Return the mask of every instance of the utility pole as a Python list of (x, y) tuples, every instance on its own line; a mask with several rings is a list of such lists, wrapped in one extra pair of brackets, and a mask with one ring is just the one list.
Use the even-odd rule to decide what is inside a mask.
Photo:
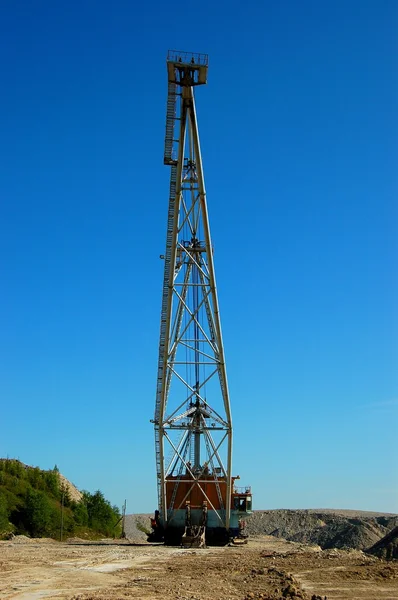
[(61, 520), (60, 539), (61, 543), (63, 540), (63, 536), (64, 516), (64, 504), (65, 492), (65, 488), (66, 487), (62, 486), (61, 509)]
[(125, 498), (124, 504), (122, 508), (122, 529), (121, 538), (124, 539), (126, 538), (125, 525), (126, 506), (126, 500)]

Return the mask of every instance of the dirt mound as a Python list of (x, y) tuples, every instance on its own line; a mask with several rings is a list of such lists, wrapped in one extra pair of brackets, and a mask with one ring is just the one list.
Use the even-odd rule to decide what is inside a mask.
[(16, 535), (11, 538), (11, 539), (13, 543), (22, 544), (30, 543), (34, 541), (33, 539), (27, 536), (23, 535)]
[(82, 500), (83, 496), (81, 492), (77, 489), (75, 485), (68, 480), (65, 476), (60, 473), (59, 472), (59, 477), (60, 485), (61, 489), (65, 489), (65, 490), (68, 494), (70, 498), (73, 502), (79, 502)]
[(373, 555), (387, 560), (398, 559), (398, 526), (377, 542), (372, 546), (366, 550), (366, 552)]
[(385, 533), (385, 528), (375, 523), (367, 522), (348, 522), (339, 520), (330, 523), (321, 528), (316, 528), (306, 532), (301, 532), (291, 537), (292, 541), (297, 541), (306, 543), (317, 544), (324, 549), (333, 548), (353, 548), (363, 550), (378, 541)]
[(8, 541), (10, 541), (14, 544), (28, 544), (32, 543), (36, 544), (41, 543), (49, 544), (53, 543), (57, 543), (54, 539), (50, 538), (31, 538), (25, 535), (17, 535), (11, 534), (8, 539)]
[[(375, 544), (397, 525), (398, 516), (388, 515), (365, 513), (362, 518), (360, 511), (330, 511), (318, 512), (306, 510), (272, 510), (270, 511), (256, 511), (247, 522), (247, 532), (252, 535), (261, 535), (265, 534), (284, 538), (288, 540), (308, 544), (319, 545), (322, 549), (335, 548), (353, 548), (362, 550)], [(355, 519), (351, 516), (355, 514)]]
[(255, 511), (247, 522), (247, 532), (251, 535), (272, 535), (276, 537), (281, 537), (289, 540), (295, 535), (301, 532), (310, 530), (314, 528), (324, 526), (325, 522), (319, 518), (317, 514), (312, 514), (305, 510), (289, 510), (277, 509), (279, 510), (259, 511)]
[(138, 542), (147, 542), (147, 534), (151, 532), (150, 519), (152, 515), (146, 514), (131, 514), (125, 516), (125, 529), (126, 537), (130, 540)]

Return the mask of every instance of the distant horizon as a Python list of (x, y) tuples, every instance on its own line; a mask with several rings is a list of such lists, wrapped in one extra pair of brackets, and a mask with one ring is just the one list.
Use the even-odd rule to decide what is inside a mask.
[[(282, 511), (298, 511), (331, 512), (342, 512), (363, 513), (367, 513), (377, 515), (398, 516), (398, 513), (383, 511), (368, 510), (364, 509), (342, 508), (288, 508), (280, 506), (282, 507), (264, 508), (254, 508), (252, 512), (261, 512), (281, 510)], [(18, 458), (6, 457), (0, 457), (0, 460), (15, 460), (28, 467), (34, 468), (38, 468), (45, 471), (52, 470), (50, 469), (42, 469), (41, 466), (28, 464), (22, 461)], [(93, 493), (99, 489), (102, 492), (101, 488), (97, 488), (89, 490), (86, 488), (79, 488), (59, 469), (60, 474), (72, 485), (79, 491), (87, 490), (91, 493)], [(146, 511), (148, 512), (140, 512), (130, 513), (126, 512), (126, 516), (129, 515), (133, 516), (136, 515), (148, 515), (152, 516), (154, 512)], [(59, 468), (57, 464), (57, 468)]]
[[(303, 511), (321, 513), (327, 514), (328, 512), (333, 513), (341, 513), (345, 512), (352, 513), (362, 513), (371, 515), (386, 516), (398, 516), (398, 513), (394, 513), (381, 511), (370, 511), (358, 509), (336, 509), (330, 508), (326, 509), (304, 508), (266, 508), (262, 509), (254, 508), (253, 512), (283, 511), (291, 511), (296, 512)], [(153, 513), (146, 512), (138, 513), (127, 513), (126, 511), (126, 516), (152, 516)]]

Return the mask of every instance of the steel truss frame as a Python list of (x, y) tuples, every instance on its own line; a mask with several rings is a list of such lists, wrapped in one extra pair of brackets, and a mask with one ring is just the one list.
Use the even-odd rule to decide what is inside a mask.
[[(156, 404), (154, 420), (159, 511), (165, 525), (172, 524), (174, 511), (185, 507), (185, 500), (196, 485), (217, 516), (220, 526), (229, 529), (230, 513), (232, 450), (232, 423), (213, 257), (193, 87), (207, 81), (207, 55), (181, 54), (172, 52), (167, 62), (169, 81), (164, 162), (171, 166), (170, 192), (167, 231), (163, 291), (161, 318)], [(182, 501), (175, 505), (178, 487), (182, 477), (187, 481), (187, 475), (191, 486)], [(206, 482), (216, 486), (220, 506), (214, 506), (204, 489)], [(171, 500), (167, 506), (166, 487), (169, 481), (174, 486)], [(223, 503), (221, 485), (226, 485), (227, 504)], [(210, 403), (206, 396), (206, 385), (211, 387)], [(179, 122), (178, 139), (175, 139), (175, 124)], [(218, 384), (214, 385), (214, 379), (218, 374)]]

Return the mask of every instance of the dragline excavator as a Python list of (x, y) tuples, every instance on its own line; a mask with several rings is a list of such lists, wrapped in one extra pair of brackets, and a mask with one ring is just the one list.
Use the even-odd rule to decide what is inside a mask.
[(158, 507), (151, 522), (152, 530), (149, 540), (200, 547), (206, 544), (225, 544), (232, 540), (244, 539), (245, 517), (252, 512), (252, 496), (250, 487), (237, 487), (238, 477), (232, 477), (232, 420), (216, 285), (214, 264), (193, 88), (207, 83), (208, 55), (171, 51), (167, 58), (168, 88), (164, 163), (171, 168), (165, 254), (160, 256), (164, 261), (164, 270), (155, 414), (154, 420), (158, 497)]

